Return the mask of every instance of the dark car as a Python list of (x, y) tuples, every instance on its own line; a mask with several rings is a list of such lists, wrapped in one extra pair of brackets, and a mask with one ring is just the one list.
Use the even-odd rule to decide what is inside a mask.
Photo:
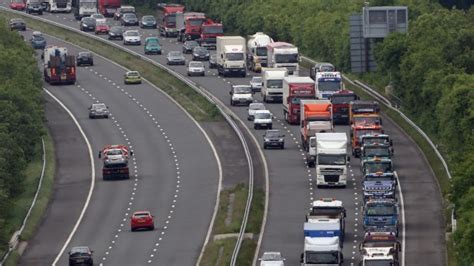
[(89, 249), (90, 248), (85, 246), (81, 246), (79, 247), (72, 247), (70, 252), (69, 250), (69, 266), (82, 265), (88, 265), (92, 266), (93, 264), (93, 260), (92, 255), (93, 251)]
[(120, 19), (120, 21), (122, 26), (138, 26), (139, 24), (138, 18), (137, 18), (136, 14), (132, 13), (124, 13)]
[(209, 60), (210, 54), (208, 50), (204, 47), (202, 47), (198, 46), (193, 49), (193, 54), (192, 52), (193, 58), (193, 60), (196, 61), (200, 60), (205, 61)]
[(217, 54), (212, 54), (211, 56), (210, 54), (209, 61), (209, 67), (210, 69), (214, 69), (217, 68)]
[(108, 108), (104, 103), (93, 103), (89, 108), (89, 117), (90, 119), (101, 118), (107, 118), (109, 117), (109, 113)]
[(192, 53), (194, 48), (199, 46), (199, 43), (195, 41), (185, 41), (183, 45), (183, 53), (185, 54)]
[(89, 17), (85, 17), (81, 19), (80, 26), (80, 30), (83, 31), (95, 31), (96, 20), (93, 18)]
[(35, 14), (42, 15), (43, 13), (43, 9), (40, 2), (31, 2), (26, 5), (26, 13), (29, 14)]
[(279, 130), (277, 129), (269, 129), (271, 130), (266, 130), (265, 134), (263, 135), (264, 141), (263, 148), (266, 149), (270, 147), (277, 147), (281, 149), (284, 149), (284, 139), (285, 135)]
[(123, 36), (124, 28), (123, 26), (112, 26), (109, 31), (108, 35), (108, 39), (111, 40), (117, 39), (118, 40), (123, 40)]
[(91, 52), (79, 52), (77, 58), (76, 56), (76, 60), (77, 66), (89, 65), (92, 66), (94, 65), (93, 60), (93, 56)]
[(167, 56), (167, 64), (170, 65), (184, 65), (186, 64), (186, 60), (182, 52), (178, 51), (170, 51)]
[(141, 20), (140, 27), (143, 28), (155, 28), (157, 27), (157, 23), (155, 18), (153, 16), (149, 15), (145, 16), (143, 16)]
[(14, 30), (18, 30), (25, 31), (26, 29), (26, 24), (24, 20), (20, 18), (14, 18), (10, 20), (9, 24), (12, 31)]
[(37, 31), (35, 31), (32, 36), (30, 40), (30, 42), (31, 44), (34, 49), (43, 49), (45, 48), (47, 43), (46, 44), (46, 39), (42, 36), (41, 32)]

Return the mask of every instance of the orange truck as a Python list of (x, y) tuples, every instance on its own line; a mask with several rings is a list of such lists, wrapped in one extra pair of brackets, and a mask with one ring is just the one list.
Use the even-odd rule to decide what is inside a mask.
[(331, 128), (333, 127), (333, 121), (332, 104), (330, 100), (318, 100), (313, 99), (309, 100), (300, 100), (300, 124), (301, 142), (305, 150), (308, 151), (309, 149), (309, 139), (314, 136), (317, 132), (313, 129), (318, 126), (318, 122), (322, 121), (326, 121), (330, 122)]
[(352, 154), (357, 158), (360, 154), (360, 137), (367, 134), (379, 134), (383, 133), (382, 124), (382, 120), (380, 116), (380, 109), (379, 105), (377, 101), (372, 101), (359, 100), (350, 102), (350, 109), (349, 107), (351, 129), (350, 133), (352, 146)]

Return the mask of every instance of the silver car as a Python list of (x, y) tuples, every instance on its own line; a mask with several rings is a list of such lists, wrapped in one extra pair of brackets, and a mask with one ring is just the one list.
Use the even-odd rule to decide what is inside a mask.
[(251, 79), (250, 84), (253, 92), (260, 92), (262, 88), (262, 84), (263, 82), (262, 77), (258, 76), (255, 76)]
[(89, 117), (90, 119), (99, 118), (107, 118), (109, 117), (109, 113), (108, 108), (104, 103), (94, 103), (96, 104), (92, 104), (89, 108)]
[(205, 76), (205, 70), (204, 66), (202, 62), (194, 61), (190, 61), (188, 65), (188, 67), (187, 72), (188, 76), (198, 75), (201, 76)]
[(186, 60), (182, 52), (178, 51), (170, 51), (167, 56), (167, 64), (170, 65), (185, 65)]
[(141, 45), (141, 38), (140, 33), (136, 30), (128, 30), (123, 33), (123, 41), (124, 45)]

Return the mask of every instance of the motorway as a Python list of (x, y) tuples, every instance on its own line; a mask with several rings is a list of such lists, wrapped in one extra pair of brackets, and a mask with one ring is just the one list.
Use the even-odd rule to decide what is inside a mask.
[[(269, 167), (270, 183), (268, 216), (260, 252), (272, 250), (281, 251), (290, 265), (297, 265), (303, 248), (303, 227), (304, 217), (312, 200), (323, 197), (332, 197), (343, 201), (347, 210), (346, 235), (344, 246), (345, 265), (355, 264), (360, 260), (357, 246), (363, 235), (361, 205), (362, 201), (361, 194), (359, 160), (352, 158), (348, 186), (344, 189), (316, 189), (314, 178), (314, 169), (307, 168), (304, 163), (303, 151), (299, 143), (299, 126), (288, 126), (283, 120), (281, 104), (266, 104), (274, 115), (274, 128), (283, 129), (286, 133), (286, 149), (282, 151), (278, 150), (264, 150)], [(406, 220), (406, 236), (400, 235), (399, 239), (406, 238), (405, 249), (406, 265), (445, 265), (444, 227), (441, 198), (436, 179), (423, 156), (412, 140), (408, 137), (389, 119), (385, 117), (384, 128), (394, 141), (395, 155), (394, 160), (400, 180), (405, 204), (399, 210), (404, 211)], [(228, 92), (232, 84), (248, 84), (250, 78), (218, 78), (216, 70), (208, 70), (205, 77), (191, 77), (190, 79), (216, 96), (242, 119), (246, 120), (246, 107), (230, 107)], [(79, 23), (73, 19), (72, 14), (51, 14), (45, 13), (44, 18), (78, 29)], [(172, 50), (181, 50), (181, 46), (172, 39), (161, 38), (165, 54)], [(245, 121), (246, 125), (250, 128), (255, 138), (261, 143), (263, 131), (253, 130), (252, 123)], [(140, 30), (144, 37), (157, 35), (157, 30)], [(184, 75), (186, 71), (184, 66), (170, 66), (173, 70)], [(165, 65), (166, 60), (165, 56), (148, 56)], [(143, 46), (135, 46), (128, 49), (143, 54)], [(338, 126), (337, 131), (348, 132), (348, 126)], [(256, 94), (255, 99), (261, 101), (261, 97)], [(120, 40), (114, 42), (121, 44)]]
[[(95, 159), (96, 182), (94, 192), (85, 216), (66, 249), (59, 259), (58, 265), (67, 265), (67, 252), (72, 246), (87, 245), (93, 249), (96, 262), (101, 262), (108, 265), (141, 265), (149, 263), (164, 265), (191, 265), (197, 260), (213, 213), (219, 179), (218, 165), (213, 151), (203, 133), (187, 115), (166, 96), (147, 83), (139, 85), (123, 85), (124, 69), (99, 57), (95, 57), (94, 67), (78, 67), (78, 80), (75, 85), (61, 86), (50, 86), (45, 83), (45, 88), (50, 91), (66, 105), (76, 117), (91, 143), (94, 158), (103, 146), (108, 144), (123, 143), (129, 145), (134, 152), (130, 165), (132, 175), (130, 180), (103, 182), (101, 176), (101, 160)], [(56, 255), (64, 242), (56, 242), (45, 230), (40, 238), (32, 243), (21, 260), (21, 265), (50, 264), (54, 258), (45, 254)], [(155, 216), (156, 231), (131, 232), (129, 226), (129, 217), (134, 210), (150, 210)], [(87, 107), (94, 102), (105, 102), (113, 115), (108, 119), (89, 120)], [(77, 54), (80, 49), (55, 39), (47, 38), (48, 44), (56, 44), (67, 47), (70, 52)], [(84, 167), (81, 174), (89, 178), (91, 174)], [(175, 256), (176, 252), (186, 254), (188, 256)], [(75, 185), (72, 180), (66, 185)], [(76, 153), (70, 150), (68, 156)]]

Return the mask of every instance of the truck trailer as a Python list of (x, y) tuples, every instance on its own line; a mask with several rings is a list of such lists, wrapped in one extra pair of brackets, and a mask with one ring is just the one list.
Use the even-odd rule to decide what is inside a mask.
[(282, 102), (283, 96), (283, 80), (287, 75), (287, 68), (262, 68), (262, 86), (261, 93), (264, 103), (271, 102)]
[(304, 99), (315, 99), (315, 89), (313, 80), (308, 77), (304, 77), (290, 76), (283, 79), (283, 112), (285, 120), (290, 124), (298, 124), (300, 121), (300, 101)]
[(238, 75), (242, 77), (246, 77), (246, 64), (245, 60), (246, 56), (245, 54), (246, 48), (245, 39), (240, 36), (218, 36), (217, 39), (216, 49), (217, 57), (217, 66), (218, 74), (223, 76)]
[(288, 71), (288, 75), (292, 75), (299, 76), (299, 52), (297, 47), (292, 44), (284, 42), (274, 42), (267, 45), (267, 61), (268, 67), (273, 68), (286, 68)]
[(97, 0), (73, 0), (73, 5), (74, 15), (77, 20), (81, 20), (84, 17), (89, 16), (98, 12), (97, 9)]

